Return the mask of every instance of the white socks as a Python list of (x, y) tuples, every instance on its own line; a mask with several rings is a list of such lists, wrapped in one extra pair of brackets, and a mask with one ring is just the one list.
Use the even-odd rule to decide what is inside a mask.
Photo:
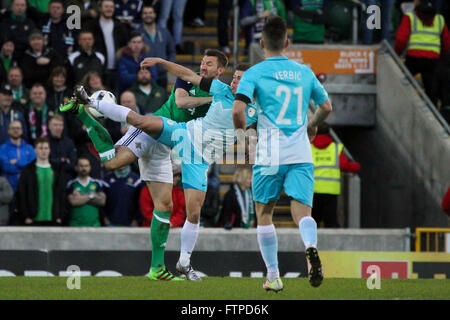
[(190, 263), (190, 257), (195, 246), (198, 237), (199, 229), (199, 224), (193, 224), (186, 220), (182, 229), (181, 234), (181, 246), (179, 262), (183, 267), (187, 267)]
[(275, 228), (273, 224), (265, 226), (257, 225), (257, 234), (258, 242), (262, 256), (266, 266), (267, 270), (267, 279), (271, 282), (278, 278), (279, 278), (278, 260), (277, 253), (278, 248), (277, 245), (277, 237)]
[(128, 108), (123, 106), (108, 102), (104, 101), (98, 101), (94, 107), (101, 113), (106, 117), (114, 121), (119, 122), (126, 122), (127, 116), (131, 109)]

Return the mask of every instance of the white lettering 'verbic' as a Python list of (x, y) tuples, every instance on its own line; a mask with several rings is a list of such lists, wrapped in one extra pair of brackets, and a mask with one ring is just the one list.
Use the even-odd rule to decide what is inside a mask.
[(300, 80), (301, 74), (302, 73), (298, 71), (294, 72), (295, 71), (282, 70), (284, 71), (279, 71), (274, 73), (274, 78), (275, 76), (276, 80)]

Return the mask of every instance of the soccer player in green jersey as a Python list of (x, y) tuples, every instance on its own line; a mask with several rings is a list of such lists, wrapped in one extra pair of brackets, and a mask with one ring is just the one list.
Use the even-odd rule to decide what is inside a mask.
[[(131, 126), (127, 132), (116, 144), (116, 150), (107, 131), (93, 118), (89, 115), (85, 108), (78, 108), (78, 118), (85, 124), (89, 135), (101, 157), (102, 162), (108, 170), (116, 170), (139, 159), (139, 164), (141, 179), (146, 182), (155, 205), (151, 226), (152, 254), (151, 268), (148, 277), (153, 280), (179, 280), (180, 278), (173, 276), (165, 267), (164, 260), (165, 244), (168, 237), (170, 225), (170, 216), (172, 209), (172, 169), (170, 155), (170, 148), (157, 142), (142, 131)], [(169, 118), (178, 122), (185, 122), (204, 116), (208, 110), (212, 98), (204, 91), (190, 83), (178, 79), (167, 102), (153, 114)], [(228, 62), (226, 56), (220, 51), (212, 49), (207, 49), (201, 63), (199, 75), (204, 78), (217, 79), (222, 75)], [(62, 107), (61, 111), (72, 109), (73, 101)]]

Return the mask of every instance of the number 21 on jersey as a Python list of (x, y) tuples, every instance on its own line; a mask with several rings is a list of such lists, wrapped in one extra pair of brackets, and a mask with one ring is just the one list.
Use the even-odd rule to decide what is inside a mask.
[(296, 121), (300, 126), (303, 122), (302, 114), (303, 96), (303, 87), (296, 87), (291, 93), (291, 89), (287, 86), (283, 85), (279, 85), (276, 90), (276, 97), (280, 97), (284, 94), (284, 100), (280, 112), (275, 120), (276, 124), (284, 125), (288, 125), (292, 124), (291, 118), (285, 118), (286, 113), (288, 108), (291, 101), (292, 94), (297, 97), (297, 112)]

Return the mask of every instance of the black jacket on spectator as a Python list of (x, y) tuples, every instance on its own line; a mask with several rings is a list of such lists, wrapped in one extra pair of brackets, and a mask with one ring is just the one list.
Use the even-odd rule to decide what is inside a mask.
[(40, 65), (37, 63), (37, 59), (31, 51), (32, 50), (26, 50), (24, 55), (20, 62), (20, 66), (22, 69), (24, 76), (23, 82), (26, 87), (30, 88), (34, 83), (39, 82), (42, 84), (46, 83), (50, 75), (52, 69), (57, 66), (64, 66), (64, 60), (53, 50), (49, 48), (45, 48), (43, 54), (39, 57), (45, 57), (50, 59), (50, 62), (46, 65)]
[[(22, 221), (28, 218), (34, 219), (38, 212), (38, 203), (39, 199), (36, 161), (34, 161), (24, 168), (20, 175), (18, 185), (16, 196), (17, 198), (17, 206), (18, 214)], [(53, 163), (51, 163), (54, 175), (53, 194), (52, 217), (54, 222), (58, 218), (64, 220), (67, 216), (67, 206), (65, 190), (67, 181), (65, 180), (65, 176), (62, 172), (61, 166)]]
[(67, 181), (71, 179), (75, 174), (75, 167), (77, 159), (77, 152), (74, 143), (70, 138), (63, 136), (60, 138), (53, 137), (50, 133), (49, 137), (51, 154), (50, 152), (50, 162), (60, 165), (63, 172), (66, 176)]
[[(127, 45), (129, 38), (130, 34), (130, 30), (129, 26), (114, 19), (114, 24), (113, 33), (115, 49), (116, 52), (121, 48)], [(94, 37), (95, 41), (94, 46), (95, 50), (101, 52), (107, 60), (107, 55), (106, 45), (103, 33), (98, 19), (90, 22), (85, 25), (87, 29), (93, 32)], [(106, 67), (108, 65), (107, 61), (105, 63)]]
[(84, 75), (91, 71), (97, 71), (102, 78), (105, 69), (105, 65), (106, 60), (104, 55), (99, 52), (94, 52), (90, 55), (80, 49), (80, 50), (75, 52), (70, 55), (68, 59), (70, 64), (70, 77), (74, 84), (78, 84), (82, 79)]
[(4, 36), (8, 38), (13, 39), (15, 46), (15, 52), (16, 56), (19, 61), (28, 47), (29, 41), (28, 38), (32, 30), (35, 29), (35, 24), (31, 19), (24, 17), (18, 19), (11, 16), (11, 12), (7, 11), (3, 16), (0, 24), (0, 28), (1, 32)]
[(58, 92), (55, 91), (53, 86), (49, 86), (51, 87), (46, 87), (47, 95), (46, 101), (50, 109), (54, 110), (58, 108), (62, 104), (63, 104), (67, 103), (70, 98), (71, 98), (73, 94), (73, 90), (71, 88), (67, 87), (63, 90)]

